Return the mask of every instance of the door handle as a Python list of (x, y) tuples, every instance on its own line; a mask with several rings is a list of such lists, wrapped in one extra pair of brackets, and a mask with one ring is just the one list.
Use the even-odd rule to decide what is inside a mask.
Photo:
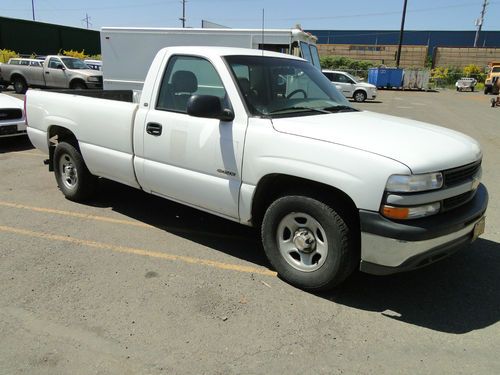
[(151, 135), (156, 136), (160, 136), (162, 133), (162, 125), (157, 123), (148, 123), (146, 126), (146, 132)]
[(51, 73), (47, 71), (46, 73), (45, 71), (45, 74), (49, 74)]

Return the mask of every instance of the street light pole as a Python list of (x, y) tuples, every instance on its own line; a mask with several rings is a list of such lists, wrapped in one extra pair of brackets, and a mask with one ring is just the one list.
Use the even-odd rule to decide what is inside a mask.
[(397, 57), (396, 66), (399, 67), (400, 63), (401, 52), (403, 40), (404, 27), (405, 21), (406, 12), (407, 4), (407, 0), (404, 0), (404, 4), (402, 18), (400, 32), (399, 42), (398, 46)]
[(33, 21), (35, 21), (35, 13), (34, 4), (34, 0), (31, 0), (32, 4), (32, 13)]

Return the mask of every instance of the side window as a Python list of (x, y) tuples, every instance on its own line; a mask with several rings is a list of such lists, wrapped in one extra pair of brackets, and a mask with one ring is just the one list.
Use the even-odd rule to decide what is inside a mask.
[(219, 76), (212, 64), (208, 61), (202, 58), (190, 56), (173, 56), (170, 59), (161, 83), (156, 109), (186, 113), (187, 111), (187, 101), (193, 95), (212, 95), (224, 100), (226, 96), (226, 92)]
[(40, 63), (35, 61), (31, 61), (33, 62), (30, 62), (30, 66), (37, 67), (41, 67)]
[(334, 81), (334, 77), (333, 73), (324, 72), (323, 74), (331, 81)]
[(311, 63), (313, 63), (313, 62), (310, 49), (308, 44), (304, 42), (300, 42), (300, 45), (302, 54), (302, 58), (303, 58)]
[(350, 83), (350, 80), (346, 76), (342, 74), (338, 74), (337, 77), (338, 75), (338, 80), (336, 81), (343, 83)]
[(57, 58), (51, 58), (49, 61), (48, 67), (53, 69), (57, 69), (58, 66), (62, 64), (61, 63)]
[(20, 65), (27, 66), (29, 65), (29, 61), (23, 60), (21, 60), (20, 63)]

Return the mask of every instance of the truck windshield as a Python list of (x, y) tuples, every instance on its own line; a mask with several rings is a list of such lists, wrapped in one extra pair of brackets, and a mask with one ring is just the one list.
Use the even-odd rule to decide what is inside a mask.
[(492, 69), (492, 73), (496, 73), (500, 72), (500, 67), (493, 67)]
[(82, 61), (78, 59), (74, 58), (61, 58), (61, 59), (66, 67), (69, 69), (89, 69), (89, 67)]
[(277, 117), (307, 115), (351, 111), (355, 111), (344, 97), (319, 70), (309, 63), (301, 60), (260, 56), (226, 56), (225, 58), (238, 84), (241, 93), (251, 114), (255, 116)]

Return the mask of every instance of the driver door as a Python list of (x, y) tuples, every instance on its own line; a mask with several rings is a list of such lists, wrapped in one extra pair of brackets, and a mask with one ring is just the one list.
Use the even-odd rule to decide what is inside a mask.
[(60, 59), (52, 56), (49, 60), (47, 67), (44, 72), (45, 76), (46, 86), (49, 87), (65, 88), (68, 87), (68, 80), (66, 71), (64, 65)]
[(210, 95), (217, 96), (225, 108), (231, 108), (224, 85), (215, 67), (206, 59), (195, 56), (177, 55), (170, 57), (161, 82), (158, 96), (147, 114), (143, 131), (144, 149), (144, 175), (143, 188), (155, 194), (159, 195), (229, 217), (238, 218), (238, 209), (244, 139), (248, 117), (236, 115), (234, 121), (222, 121), (217, 119), (194, 117), (187, 114), (187, 102), (192, 95)]
[(354, 86), (351, 80), (346, 75), (339, 73), (334, 73), (334, 80), (336, 85), (344, 95), (344, 96), (348, 97), (352, 97), (354, 90)]

